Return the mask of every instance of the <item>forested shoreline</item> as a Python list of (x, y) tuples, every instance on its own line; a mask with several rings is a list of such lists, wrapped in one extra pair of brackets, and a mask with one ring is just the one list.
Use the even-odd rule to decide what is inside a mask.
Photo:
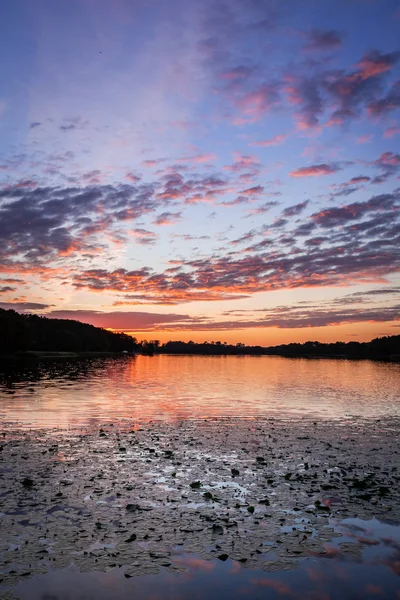
[(324, 343), (316, 341), (308, 341), (304, 343), (293, 343), (267, 347), (257, 346), (249, 346), (239, 343), (234, 345), (218, 342), (202, 343), (171, 341), (161, 346), (157, 351), (166, 354), (189, 354), (212, 355), (252, 355), (256, 356), (275, 355), (290, 357), (367, 359), (380, 360), (400, 360), (400, 335), (376, 338), (369, 342), (346, 342)]
[(13, 310), (6, 310), (0, 309), (0, 355), (7, 355), (24, 352), (57, 352), (78, 353), (93, 352), (104, 353), (133, 352), (137, 351), (137, 344), (135, 338), (123, 333), (116, 333), (88, 324), (73, 320), (59, 319), (53, 319), (31, 314), (20, 314)]
[(26, 356), (43, 353), (55, 354), (74, 353), (83, 355), (93, 353), (123, 353), (152, 355), (157, 354), (178, 354), (219, 356), (236, 355), (251, 355), (255, 356), (276, 355), (287, 357), (367, 359), (376, 360), (400, 360), (400, 335), (375, 338), (369, 342), (346, 342), (324, 343), (313, 341), (302, 343), (292, 343), (275, 346), (251, 346), (240, 343), (234, 345), (219, 341), (197, 343), (193, 342), (171, 341), (161, 344), (158, 340), (140, 341), (127, 334), (114, 332), (74, 320), (54, 319), (32, 314), (20, 314), (13, 310), (0, 309), (0, 356)]

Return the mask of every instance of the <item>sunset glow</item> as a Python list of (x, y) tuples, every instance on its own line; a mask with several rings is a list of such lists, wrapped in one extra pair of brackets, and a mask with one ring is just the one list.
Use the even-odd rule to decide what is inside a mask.
[(400, 334), (400, 84), (399, 7), (396, 1), (297, 1), (125, 0), (73, 0), (69, 3), (22, 0), (0, 9), (0, 43), (6, 62), (0, 99), (0, 308), (78, 320), (147, 339), (215, 340), (265, 345), (302, 341), (365, 341), (379, 336)]

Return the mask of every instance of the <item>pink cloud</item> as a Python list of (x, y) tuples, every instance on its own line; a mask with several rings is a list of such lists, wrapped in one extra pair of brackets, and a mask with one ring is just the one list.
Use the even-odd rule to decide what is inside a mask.
[(125, 178), (129, 181), (134, 183), (138, 183), (141, 179), (141, 177), (132, 173), (127, 173), (125, 176)]
[(191, 157), (183, 157), (179, 159), (180, 161), (185, 162), (191, 162), (199, 164), (208, 162), (213, 161), (216, 159), (216, 155), (212, 153), (207, 153), (203, 154), (199, 154)]
[(289, 175), (293, 177), (302, 177), (319, 176), (323, 176), (332, 174), (339, 170), (337, 166), (326, 164), (319, 164), (317, 165), (312, 165), (308, 167), (303, 167), (296, 170), (290, 172)]
[(277, 87), (273, 84), (265, 84), (256, 90), (244, 94), (240, 99), (236, 101), (236, 104), (248, 120), (253, 121), (259, 120), (261, 118), (274, 107), (279, 103), (279, 96), (277, 91)]
[(385, 130), (383, 136), (385, 138), (390, 138), (400, 133), (400, 127), (390, 127)]
[(284, 90), (287, 95), (287, 98), (290, 103), (294, 105), (298, 105), (302, 104), (303, 100), (302, 96), (299, 89), (295, 84), (295, 78), (291, 75), (286, 75), (285, 79), (286, 79), (287, 83), (285, 86)]
[(153, 167), (158, 165), (166, 161), (168, 159), (164, 158), (159, 158), (161, 159), (149, 159), (141, 162), (142, 166), (149, 167)]
[(244, 155), (234, 152), (234, 164), (226, 166), (223, 169), (235, 172), (239, 172), (250, 168), (259, 167), (260, 162), (257, 156), (253, 155)]
[(30, 180), (23, 180), (9, 186), (6, 186), (5, 189), (10, 190), (21, 188), (33, 188), (37, 186), (38, 185), (36, 181)]
[(177, 121), (172, 121), (171, 124), (173, 127), (177, 127), (186, 131), (187, 131), (196, 126), (196, 124), (192, 122), (188, 121), (180, 120), (175, 120)]
[(61, 319), (72, 319), (91, 324), (97, 327), (117, 329), (118, 330), (151, 330), (155, 327), (180, 322), (191, 321), (192, 318), (184, 314), (165, 314), (142, 312), (123, 311), (103, 312), (91, 310), (54, 310), (46, 314), (47, 317)]
[(220, 202), (219, 205), (226, 206), (230, 206), (242, 204), (250, 202), (257, 200), (260, 195), (264, 193), (264, 187), (259, 185), (255, 186), (240, 191), (238, 196), (233, 200)]
[(253, 146), (265, 147), (278, 145), (285, 141), (288, 137), (287, 134), (279, 134), (271, 138), (266, 140), (254, 142), (251, 143), (252, 147)]
[(357, 144), (364, 144), (372, 142), (373, 136), (374, 135), (368, 134), (357, 138)]
[(375, 50), (368, 53), (358, 62), (359, 73), (356, 74), (362, 78), (360, 79), (367, 79), (381, 74), (390, 70), (396, 63), (399, 60), (400, 52), (395, 52), (388, 54), (382, 54), (378, 51)]
[(181, 212), (163, 212), (152, 222), (156, 225), (170, 225), (174, 224), (181, 219)]
[(400, 166), (400, 154), (395, 154), (391, 152), (384, 152), (375, 162), (374, 160), (374, 164), (383, 165), (387, 165), (396, 167)]
[(264, 189), (264, 187), (259, 185), (258, 186), (254, 186), (250, 188), (248, 188), (239, 192), (240, 195), (249, 196), (255, 196), (260, 194), (263, 193)]
[[(253, 215), (264, 214), (270, 210), (274, 207), (278, 205), (278, 201), (268, 201), (259, 206), (248, 211), (247, 214), (246, 218), (253, 216)], [(279, 191), (274, 193), (265, 194), (268, 196), (276, 196), (280, 195)]]
[(142, 245), (154, 244), (157, 238), (157, 235), (154, 233), (142, 228), (137, 228), (132, 231), (132, 233), (137, 243), (141, 244)]

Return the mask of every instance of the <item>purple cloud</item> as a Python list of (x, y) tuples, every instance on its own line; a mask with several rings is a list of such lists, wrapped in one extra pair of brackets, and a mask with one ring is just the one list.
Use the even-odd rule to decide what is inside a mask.
[(307, 40), (303, 47), (307, 51), (330, 51), (342, 47), (343, 43), (343, 34), (334, 30), (328, 30), (314, 29), (305, 33), (306, 39)]
[(307, 200), (300, 203), (290, 206), (286, 208), (282, 211), (282, 215), (285, 217), (290, 217), (295, 216), (301, 213), (307, 206), (309, 202), (308, 200)]
[(27, 313), (34, 311), (43, 311), (50, 308), (51, 305), (31, 302), (22, 302), (16, 301), (14, 302), (0, 302), (0, 308), (7, 310), (14, 310), (18, 312)]
[(377, 211), (398, 210), (396, 203), (400, 198), (400, 195), (388, 194), (381, 194), (383, 195), (373, 197), (369, 200), (365, 202), (357, 202), (341, 207), (326, 209), (312, 215), (312, 220), (322, 227), (328, 227), (337, 226), (350, 221), (359, 219), (368, 213)]

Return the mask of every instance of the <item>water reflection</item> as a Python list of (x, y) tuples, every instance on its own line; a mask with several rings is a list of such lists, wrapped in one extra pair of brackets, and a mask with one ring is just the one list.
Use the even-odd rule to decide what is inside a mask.
[[(311, 556), (302, 560), (294, 571), (266, 573), (260, 569), (248, 568), (234, 560), (205, 560), (196, 555), (185, 554), (176, 549), (172, 559), (172, 567), (163, 568), (158, 575), (126, 576), (135, 569), (113, 567), (106, 573), (98, 572), (82, 573), (74, 566), (42, 575), (18, 584), (15, 591), (19, 600), (108, 600), (116, 598), (123, 600), (134, 599), (171, 600), (198, 599), (219, 600), (226, 597), (232, 600), (245, 598), (278, 600), (282, 598), (309, 600), (338, 600), (376, 598), (391, 600), (398, 598), (400, 568), (400, 526), (383, 524), (375, 519), (368, 522), (357, 519), (348, 519), (334, 526), (343, 535), (329, 544), (332, 551), (318, 557)], [(361, 544), (359, 553), (343, 552), (346, 542), (348, 548), (356, 543)]]
[(138, 356), (138, 357), (33, 362), (29, 364), (5, 364), (0, 367), (0, 416), (3, 421), (21, 422), (23, 426), (65, 427), (118, 418), (151, 419), (197, 418), (211, 416), (235, 416), (274, 415), (296, 417), (339, 418), (350, 416), (375, 417), (398, 414), (400, 406), (400, 371), (397, 364), (363, 361), (287, 359), (279, 357)]

